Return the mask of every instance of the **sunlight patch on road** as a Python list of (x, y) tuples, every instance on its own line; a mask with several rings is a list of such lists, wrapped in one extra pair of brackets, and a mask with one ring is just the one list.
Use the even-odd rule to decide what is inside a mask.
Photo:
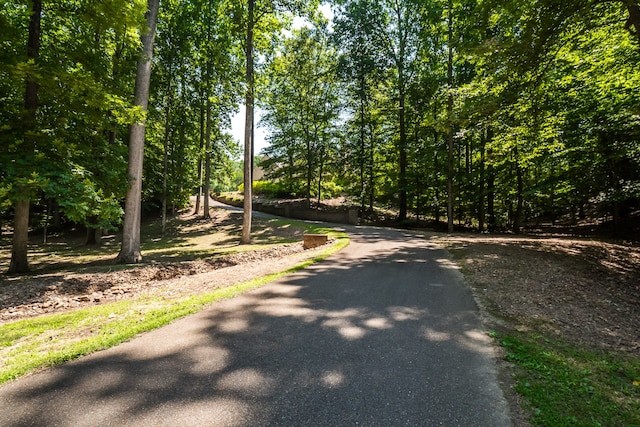
[(218, 386), (220, 389), (237, 391), (245, 391), (252, 394), (259, 390), (262, 393), (266, 395), (270, 394), (271, 390), (274, 385), (274, 381), (259, 371), (251, 368), (245, 368), (236, 370), (225, 375), (218, 381)]
[(424, 310), (408, 307), (389, 307), (388, 310), (390, 318), (398, 322), (420, 320), (426, 314)]
[(332, 388), (340, 386), (345, 382), (345, 377), (342, 373), (335, 370), (331, 370), (324, 373), (321, 379), (322, 383), (329, 388)]
[(477, 329), (473, 329), (465, 331), (463, 335), (458, 337), (457, 340), (460, 346), (474, 352), (491, 354), (493, 351), (493, 347), (491, 346), (492, 340), (486, 333), (481, 330)]
[(366, 329), (360, 327), (353, 324), (349, 319), (343, 318), (336, 318), (325, 321), (322, 325), (325, 327), (328, 327), (333, 329), (344, 338), (348, 340), (354, 340), (359, 339), (364, 337), (367, 333)]
[(222, 367), (226, 366), (230, 356), (230, 350), (223, 347), (211, 345), (201, 345), (189, 349), (189, 358), (191, 359), (191, 363), (189, 371), (193, 374), (198, 375), (203, 375), (210, 374), (217, 371)]
[(234, 319), (230, 319), (227, 321), (222, 323), (219, 327), (221, 332), (229, 333), (233, 333), (240, 332), (248, 330), (250, 326), (247, 319), (241, 318), (236, 318)]
[(382, 317), (378, 317), (374, 318), (368, 319), (363, 322), (365, 326), (369, 327), (368, 328), (381, 330), (388, 329), (392, 328), (393, 326), (389, 320), (389, 319)]
[(422, 332), (427, 340), (435, 342), (440, 342), (447, 341), (451, 339), (451, 334), (446, 332), (437, 331), (434, 329), (427, 327), (423, 327)]

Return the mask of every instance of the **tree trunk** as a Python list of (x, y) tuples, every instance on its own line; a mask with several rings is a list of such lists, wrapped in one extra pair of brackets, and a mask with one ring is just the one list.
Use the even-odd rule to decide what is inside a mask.
[[(495, 231), (497, 227), (497, 223), (495, 213), (495, 179), (496, 173), (493, 166), (489, 163), (487, 170), (487, 207), (488, 221), (487, 225), (488, 231)], [(491, 150), (489, 150), (489, 156), (491, 156)]]
[[(20, 273), (29, 271), (28, 258), (28, 237), (30, 204), (29, 189), (18, 187), (18, 200), (14, 200), (14, 219), (12, 251), (8, 273)], [(36, 123), (36, 115), (38, 103), (38, 93), (39, 87), (37, 82), (33, 77), (28, 76), (26, 82), (23, 122), (23, 138), (21, 154), (28, 158), (34, 157), (35, 143), (31, 135), (35, 131)], [(29, 26), (27, 53), (27, 58), (35, 62), (39, 58), (42, 5), (42, 0), (33, 0)]]
[(318, 206), (320, 206), (321, 200), (321, 187), (323, 178), (324, 156), (324, 147), (320, 150), (319, 167), (318, 188), (318, 195), (317, 202)]
[(210, 218), (210, 194), (211, 172), (211, 104), (210, 100), (207, 100), (205, 134), (205, 168), (204, 173), (205, 177), (204, 182), (204, 211), (203, 218), (208, 219)]
[(97, 226), (93, 226), (89, 223), (86, 227), (87, 231), (85, 243), (86, 246), (100, 246), (102, 243), (102, 229)]
[(30, 204), (30, 200), (18, 200), (14, 202), (14, 213), (15, 217), (14, 222), (14, 230), (12, 246), (12, 254), (8, 272), (11, 274), (16, 273), (21, 273), (29, 271), (28, 258), (27, 260), (28, 240), (29, 212)]
[[(117, 258), (119, 263), (138, 263), (142, 261), (142, 255), (140, 249), (140, 233), (142, 190), (142, 180), (146, 118), (139, 123), (135, 123), (131, 126), (129, 146), (128, 173), (130, 182), (130, 186), (126, 194), (124, 224), (121, 250)], [(146, 115), (148, 103), (154, 39), (160, 0), (148, 0), (148, 10), (146, 16), (147, 29), (142, 36), (142, 51), (138, 61), (134, 98), (134, 106), (139, 106)]]
[[(634, 0), (626, 0), (627, 8), (629, 13), (629, 17), (626, 23), (626, 27), (638, 40), (640, 43), (640, 8)], [(633, 30), (630, 28), (633, 27)]]
[(50, 216), (52, 208), (52, 200), (48, 198), (47, 203), (47, 207), (45, 213), (43, 232), (43, 245), (47, 245), (48, 233), (49, 226), (50, 220)]
[(369, 155), (369, 181), (368, 185), (369, 199), (369, 210), (372, 214), (374, 212), (375, 190), (375, 135), (374, 124), (370, 122), (369, 127), (370, 132), (369, 136), (370, 140)]
[(457, 209), (458, 207), (458, 225), (462, 225), (463, 209), (463, 200), (465, 200), (464, 187), (464, 180), (462, 162), (462, 149), (459, 143), (456, 151), (457, 157), (457, 161), (458, 183), (459, 181), (458, 192), (459, 190)]
[(449, 0), (448, 5), (448, 69), (447, 73), (448, 91), (447, 114), (448, 120), (448, 160), (447, 189), (448, 201), (447, 205), (448, 231), (451, 234), (454, 230), (454, 196), (453, 192), (454, 158), (453, 154), (454, 149), (453, 132), (453, 72), (453, 48), (452, 44), (453, 34), (453, 7), (452, 0)]
[(484, 232), (485, 220), (485, 152), (486, 144), (488, 137), (490, 131), (487, 128), (486, 134), (482, 131), (480, 142), (480, 160), (479, 183), (478, 206), (478, 228), (480, 232)]
[(204, 94), (201, 97), (202, 102), (200, 108), (200, 133), (199, 140), (198, 163), (198, 194), (196, 195), (196, 199), (194, 215), (198, 215), (200, 211), (201, 200), (203, 183), (203, 152), (205, 136), (205, 111)]
[(398, 31), (400, 35), (399, 51), (398, 56), (398, 81), (399, 109), (398, 113), (399, 127), (399, 216), (399, 220), (404, 221), (407, 217), (407, 178), (406, 174), (407, 162), (407, 144), (405, 108), (406, 83), (405, 74), (406, 34), (402, 27), (403, 19), (401, 10), (397, 1), (396, 8), (398, 23)]
[(307, 132), (305, 136), (307, 148), (307, 152), (306, 159), (307, 157), (306, 180), (306, 194), (307, 208), (311, 208), (311, 192), (313, 176), (313, 171), (312, 166), (313, 168), (312, 150), (310, 137)]
[(523, 189), (524, 185), (523, 180), (523, 170), (520, 165), (519, 158), (519, 153), (517, 147), (514, 150), (515, 161), (516, 175), (517, 197), (516, 210), (514, 216), (513, 225), (513, 229), (514, 233), (518, 234), (521, 232), (523, 216)]
[(360, 142), (359, 140), (360, 146), (360, 192), (361, 206), (360, 211), (361, 217), (364, 215), (366, 199), (365, 192), (365, 165), (366, 159), (365, 148), (365, 117), (364, 119), (365, 111), (365, 102), (364, 95), (365, 86), (364, 77), (360, 77), (360, 82)]
[(246, 56), (246, 82), (247, 86), (246, 91), (245, 106), (246, 110), (245, 121), (244, 154), (244, 205), (243, 222), (241, 244), (249, 244), (251, 240), (252, 206), (252, 191), (253, 173), (252, 169), (253, 139), (254, 99), (254, 73), (253, 48), (254, 14), (255, 0), (248, 0), (248, 18), (247, 25)]
[(401, 83), (398, 118), (400, 127), (399, 156), (399, 177), (400, 197), (399, 220), (402, 221), (406, 220), (407, 216), (407, 207), (408, 203), (407, 198), (407, 179), (406, 175), (407, 161), (407, 151), (406, 147), (407, 141), (405, 119), (405, 104), (404, 81), (404, 77), (401, 77)]
[[(162, 209), (161, 232), (164, 236), (166, 229), (167, 216), (168, 188), (167, 184), (168, 180), (168, 157), (170, 132), (171, 102), (169, 101), (166, 109), (165, 128), (165, 132), (163, 144), (163, 177), (162, 200)], [(170, 91), (171, 86), (169, 83), (168, 87), (169, 91)]]
[(440, 223), (440, 187), (438, 182), (439, 168), (438, 156), (437, 145), (437, 139), (438, 135), (436, 130), (434, 133), (434, 139), (436, 147), (436, 151), (434, 157), (434, 174), (433, 178), (434, 186), (434, 210), (433, 214), (436, 223)]

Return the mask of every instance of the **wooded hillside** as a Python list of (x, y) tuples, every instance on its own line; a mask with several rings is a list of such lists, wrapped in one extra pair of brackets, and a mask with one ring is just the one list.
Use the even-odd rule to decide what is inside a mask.
[[(72, 223), (86, 226), (91, 243), (100, 229), (121, 227), (130, 175), (127, 168), (130, 130), (134, 124), (145, 124), (142, 200), (143, 211), (168, 213), (184, 205), (190, 195), (237, 188), (233, 166), (240, 157), (240, 145), (225, 131), (240, 103), (254, 95), (270, 138), (263, 166), (279, 192), (312, 200), (341, 195), (361, 206), (362, 215), (381, 205), (397, 211), (399, 220), (430, 219), (479, 229), (520, 231), (527, 224), (610, 221), (619, 238), (631, 237), (624, 221), (640, 209), (640, 71), (640, 10), (636, 0), (565, 2), (557, 0), (506, 1), (486, 0), (334, 0), (329, 20), (314, 2), (263, 0), (162, 0), (157, 18), (148, 111), (133, 102), (134, 88), (144, 37), (149, 34), (146, 12), (154, 1), (0, 0), (0, 215), (3, 233), (13, 232), (12, 271), (28, 270), (26, 233)], [(303, 17), (307, 24), (291, 26), (295, 16)], [(259, 153), (244, 150), (247, 163)], [(256, 69), (248, 74), (249, 57)]]

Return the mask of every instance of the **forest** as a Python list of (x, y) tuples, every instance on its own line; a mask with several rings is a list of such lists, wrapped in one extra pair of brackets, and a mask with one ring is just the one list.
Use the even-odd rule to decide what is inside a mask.
[[(478, 230), (520, 232), (527, 224), (609, 221), (619, 237), (626, 237), (626, 222), (640, 207), (640, 70), (640, 8), (635, 0), (588, 0), (576, 3), (557, 0), (333, 0), (330, 4), (297, 0), (58, 0), (0, 1), (0, 231), (13, 234), (10, 272), (28, 271), (28, 232), (70, 223), (87, 227), (88, 244), (99, 238), (100, 229), (124, 229), (120, 262), (139, 262), (140, 217), (147, 213), (169, 215), (186, 205), (191, 195), (234, 190), (244, 181), (245, 209), (244, 242), (250, 238), (253, 158), (267, 171), (268, 187), (274, 195), (318, 200), (340, 196), (359, 206), (363, 218), (380, 206), (394, 210), (399, 223), (418, 220), (446, 221), (449, 232), (457, 225)], [(231, 118), (242, 104), (248, 106), (244, 141), (236, 141), (229, 132)], [(267, 129), (269, 146), (256, 154), (252, 137), (255, 125)], [(253, 111), (256, 106), (262, 110), (262, 120), (254, 124)], [(210, 198), (203, 198), (206, 216)]]

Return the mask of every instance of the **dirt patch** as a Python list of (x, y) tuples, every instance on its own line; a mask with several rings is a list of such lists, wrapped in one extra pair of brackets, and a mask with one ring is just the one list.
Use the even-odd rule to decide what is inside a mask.
[(202, 292), (218, 285), (210, 286), (201, 280), (196, 282), (192, 281), (180, 280), (190, 276), (202, 275), (236, 266), (250, 266), (254, 269), (258, 267), (271, 271), (268, 264), (272, 261), (305, 252), (302, 243), (280, 245), (262, 250), (238, 253), (206, 260), (146, 265), (123, 271), (78, 274), (74, 273), (51, 274), (39, 277), (14, 279), (7, 278), (0, 280), (0, 322), (15, 320), (44, 314), (135, 297), (143, 293), (155, 293), (170, 294), (174, 296)]
[(640, 248), (631, 244), (619, 244), (571, 238), (497, 237), (459, 235), (439, 239), (456, 257), (479, 302), (491, 316), (490, 325), (497, 328), (507, 322), (519, 329), (543, 331), (558, 335), (576, 344), (594, 349), (610, 350), (638, 355), (640, 350)]

